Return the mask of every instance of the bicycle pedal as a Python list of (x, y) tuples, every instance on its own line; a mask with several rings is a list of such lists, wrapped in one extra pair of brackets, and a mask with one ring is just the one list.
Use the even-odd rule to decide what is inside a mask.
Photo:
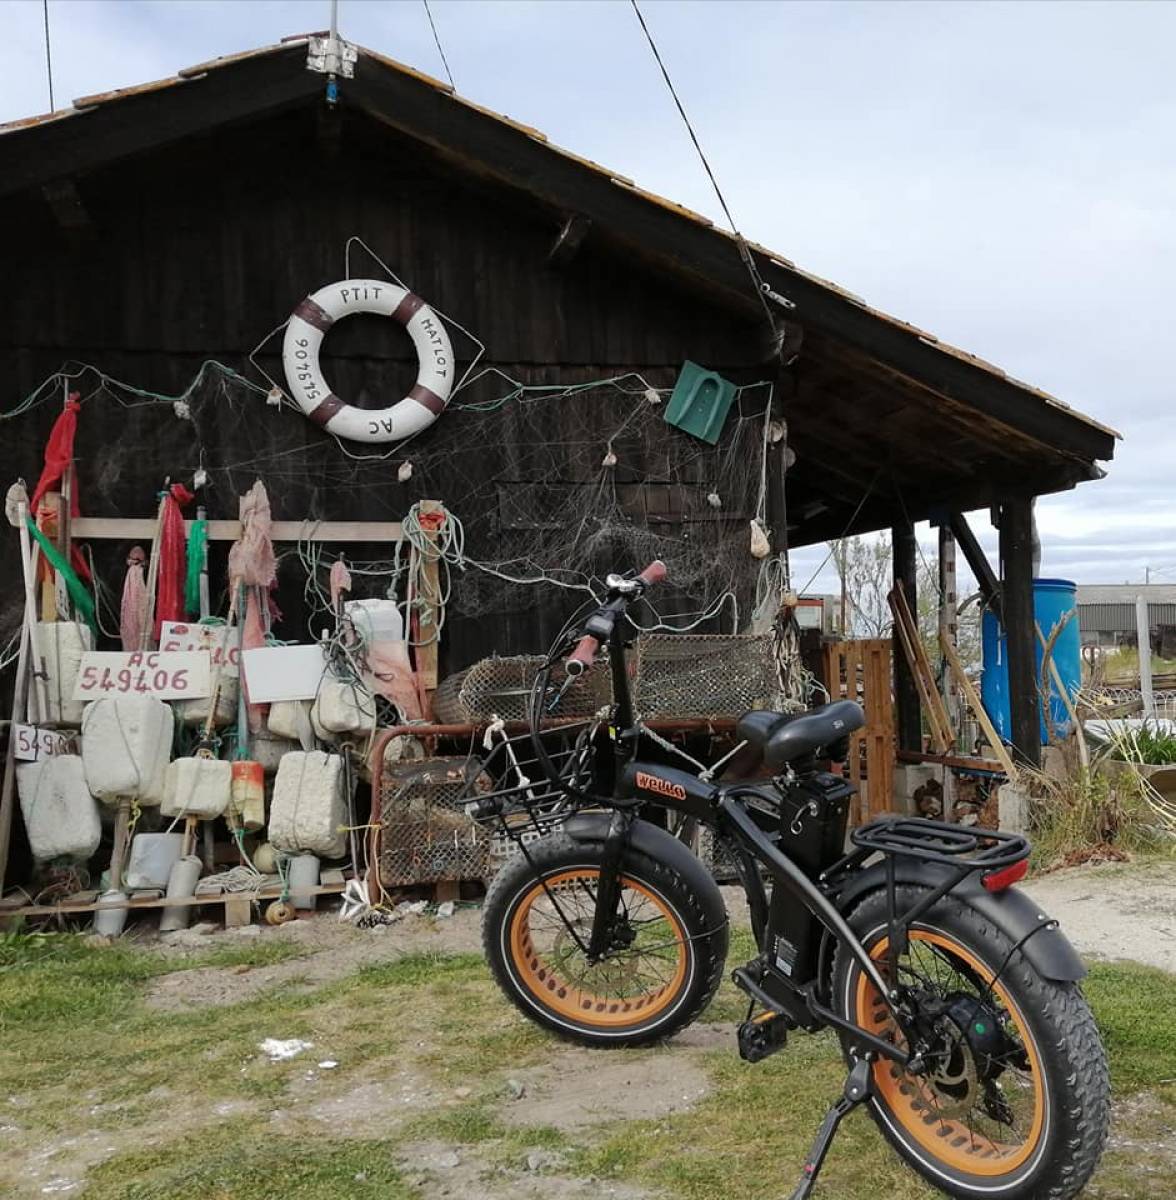
[(768, 1012), (742, 1023), (737, 1029), (737, 1038), (740, 1057), (750, 1063), (756, 1063), (785, 1047), (789, 1028), (794, 1026), (786, 1015)]

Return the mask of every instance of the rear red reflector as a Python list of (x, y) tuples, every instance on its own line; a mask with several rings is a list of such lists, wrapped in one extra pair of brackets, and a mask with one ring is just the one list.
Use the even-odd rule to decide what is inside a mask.
[(1030, 861), (1026, 858), (1008, 867), (987, 874), (982, 877), (982, 881), (984, 888), (991, 892), (999, 892), (1020, 881), (1027, 875)]

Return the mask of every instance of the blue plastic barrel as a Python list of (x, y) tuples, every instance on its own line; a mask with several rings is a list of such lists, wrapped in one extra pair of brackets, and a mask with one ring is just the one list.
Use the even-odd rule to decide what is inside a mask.
[[(1007, 649), (1005, 633), (994, 615), (986, 610), (982, 620), (982, 661), (981, 700), (1002, 739), (1010, 742), (1012, 735), (1008, 680)], [(1036, 620), (1047, 640), (1058, 621), (1076, 607), (1076, 583), (1059, 579), (1036, 579), (1034, 583), (1034, 608)], [(1081, 645), (1078, 617), (1071, 618), (1055, 642), (1052, 657), (1067, 692), (1072, 699), (1081, 685)], [(1050, 710), (1052, 721), (1059, 736), (1064, 736), (1070, 731), (1070, 720), (1056, 683), (1050, 679)], [(1035, 674), (1039, 681), (1043, 651), (1035, 633)], [(1040, 731), (1042, 745), (1048, 741), (1045, 719), (1041, 716)]]

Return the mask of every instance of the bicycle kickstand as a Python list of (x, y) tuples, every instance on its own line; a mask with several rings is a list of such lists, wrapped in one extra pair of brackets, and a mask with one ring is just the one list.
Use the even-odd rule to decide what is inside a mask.
[(807, 1200), (811, 1195), (818, 1175), (842, 1120), (869, 1097), (872, 1063), (863, 1058), (855, 1059), (846, 1081), (842, 1095), (833, 1103), (822, 1123), (803, 1169), (802, 1178), (789, 1200)]

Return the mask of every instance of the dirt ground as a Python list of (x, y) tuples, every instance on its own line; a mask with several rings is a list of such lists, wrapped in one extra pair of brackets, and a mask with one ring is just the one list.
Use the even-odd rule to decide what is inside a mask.
[[(275, 928), (254, 926), (205, 934), (193, 929), (144, 941), (151, 951), (180, 959), (217, 941), (259, 936), (297, 945), (307, 956), (242, 972), (235, 968), (196, 968), (162, 976), (149, 988), (147, 1003), (161, 1012), (238, 1003), (278, 986), (308, 991), (368, 964), (391, 961), (411, 952), (430, 951), (445, 954), (480, 951), (480, 908), (463, 904), (449, 919), (411, 914), (395, 924), (363, 931), (340, 921), (331, 910)], [(1111, 864), (1075, 868), (1046, 875), (1027, 884), (1024, 890), (1042, 905), (1044, 911), (1060, 920), (1065, 931), (1083, 956), (1134, 961), (1176, 973), (1176, 863), (1159, 862), (1127, 865)], [(724, 898), (735, 927), (748, 926), (746, 902), (739, 888), (723, 887)]]
[(1049, 915), (1055, 917), (1083, 956), (1134, 961), (1176, 973), (1176, 863), (1158, 862), (1128, 865), (1114, 864), (1074, 868), (1047, 875), (1028, 884), (1025, 889)]
[[(173, 1087), (157, 1087), (145, 1099), (194, 1130), (245, 1121), (261, 1134), (294, 1139), (327, 1135), (359, 1140), (387, 1138), (399, 1128), (406, 1136), (395, 1161), (405, 1183), (424, 1200), (466, 1197), (644, 1200), (655, 1195), (632, 1184), (583, 1174), (560, 1149), (538, 1143), (506, 1162), (461, 1136), (415, 1136), (421, 1114), (458, 1115), (489, 1086), (476, 1072), (458, 1080), (427, 1064), (429, 1025), (422, 1023), (416, 1061), (385, 1057), (358, 1069), (334, 1063), (326, 1037), (298, 1058), (281, 1093), (272, 1099), (227, 1099), (210, 1108)], [(358, 930), (327, 910), (278, 928), (255, 926), (231, 931), (200, 927), (162, 937), (145, 931), (137, 935), (143, 953), (164, 956), (170, 969), (146, 983), (145, 1004), (162, 1015), (205, 1010), (228, 1013), (242, 1001), (315, 992), (366, 969), (424, 952), (446, 955), (480, 952), (480, 909), (467, 904), (446, 918), (411, 914), (391, 926)], [(663, 1047), (613, 1057), (553, 1042), (499, 1071), (493, 1118), (525, 1139), (542, 1126), (581, 1144), (619, 1118), (657, 1120), (690, 1113), (714, 1093), (716, 1052), (735, 1056), (734, 1020), (715, 1020), (692, 1027)], [(1087, 956), (1132, 959), (1176, 972), (1176, 864), (1076, 868), (1034, 881), (1027, 889)], [(33, 1141), (20, 1094), (0, 1098), (0, 1152), (19, 1172), (18, 1196), (87, 1194), (87, 1171), (127, 1151), (142, 1133), (131, 1120), (120, 1130), (118, 1104), (93, 1094), (93, 1127)], [(1143, 1157), (1164, 1180), (1176, 1179), (1176, 1134), (1170, 1109), (1142, 1093), (1117, 1103), (1112, 1148)], [(254, 938), (290, 943), (300, 956), (262, 966), (192, 966), (184, 962), (214, 945), (227, 946)], [(746, 907), (737, 889), (723, 889), (735, 927), (747, 924)], [(255, 1052), (239, 1062), (242, 1075), (264, 1077), (271, 1067)], [(886, 1191), (888, 1197), (930, 1195), (904, 1178), (901, 1191)], [(1137, 1196), (1108, 1183), (1090, 1193), (1098, 1197)]]
[(217, 941), (259, 937), (295, 944), (306, 956), (242, 972), (237, 968), (194, 968), (159, 977), (146, 993), (148, 1006), (163, 1011), (179, 1011), (197, 1007), (236, 1004), (281, 985), (285, 991), (310, 991), (369, 964), (393, 961), (406, 955), (423, 951), (446, 954), (480, 951), (480, 907), (463, 904), (448, 919), (412, 914), (393, 924), (364, 929), (339, 921), (334, 910), (321, 911), (275, 928), (256, 925), (221, 931), (201, 925), (144, 942), (152, 951), (179, 959), (208, 948), (211, 937)]

